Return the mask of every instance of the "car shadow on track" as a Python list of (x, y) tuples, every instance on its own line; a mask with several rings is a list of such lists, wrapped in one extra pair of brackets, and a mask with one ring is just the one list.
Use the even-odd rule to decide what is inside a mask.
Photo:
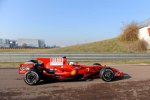
[[(48, 84), (52, 84), (60, 82), (82, 82), (93, 81), (99, 78), (93, 79), (95, 78), (89, 78), (87, 79), (77, 80), (73, 79), (65, 80), (60, 80), (62, 81), (54, 79), (45, 81), (43, 80), (39, 80), (41, 81), (37, 84), (35, 85), (43, 85)], [(126, 80), (132, 78), (130, 75), (125, 73), (123, 77), (117, 77), (111, 82), (115, 81)], [(23, 77), (19, 78), (16, 78), (16, 80), (23, 80)]]
[(130, 75), (125, 73), (123, 78), (125, 79), (129, 79), (132, 78)]
[[(71, 79), (73, 80), (60, 80), (62, 81), (58, 80), (54, 80), (44, 81), (40, 81), (39, 84), (36, 85), (38, 85), (51, 84), (61, 82), (81, 82), (94, 81), (96, 79), (92, 79), (80, 80), (75, 80)], [(130, 75), (125, 73), (123, 77), (117, 77), (111, 82), (115, 81), (126, 80), (132, 78)]]
[(71, 79), (73, 80), (55, 80), (45, 81), (41, 80), (37, 85), (52, 84), (55, 83), (68, 82), (80, 82), (93, 81), (95, 79), (82, 80), (75, 80)]
[(113, 80), (115, 81), (124, 80), (132, 78), (129, 74), (126, 73), (125, 72), (123, 77), (118, 77)]

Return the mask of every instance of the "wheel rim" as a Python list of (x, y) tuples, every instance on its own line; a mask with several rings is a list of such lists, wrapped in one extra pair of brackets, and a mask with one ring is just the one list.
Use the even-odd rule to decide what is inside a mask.
[(114, 77), (114, 73), (110, 70), (106, 70), (103, 74), (103, 79), (107, 81), (111, 81)]
[(30, 72), (28, 72), (25, 76), (25, 80), (27, 84), (36, 84), (38, 82), (39, 78), (38, 74), (36, 72), (32, 71)]

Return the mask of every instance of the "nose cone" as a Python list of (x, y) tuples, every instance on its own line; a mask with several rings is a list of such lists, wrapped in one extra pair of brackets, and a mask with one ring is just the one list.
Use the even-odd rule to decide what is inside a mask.
[(115, 75), (115, 76), (120, 77), (124, 76), (124, 73), (122, 72), (117, 72)]

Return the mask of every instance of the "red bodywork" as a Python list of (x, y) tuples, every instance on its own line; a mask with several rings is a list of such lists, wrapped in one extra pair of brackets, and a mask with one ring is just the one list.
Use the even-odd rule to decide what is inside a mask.
[[(39, 64), (39, 68), (42, 69), (46, 69), (46, 70), (42, 70), (43, 75), (51, 77), (54, 77), (60, 79), (64, 80), (62, 79), (75, 78), (77, 76), (83, 77), (86, 78), (90, 77), (91, 78), (97, 78), (99, 77), (99, 73), (101, 69), (106, 67), (107, 66), (95, 65), (90, 66), (84, 65), (80, 65), (76, 63), (77, 64), (69, 64), (69, 63), (66, 58), (37, 58), (38, 63), (39, 62), (42, 62), (42, 64)], [(24, 74), (28, 71), (34, 68), (34, 63), (26, 63), (24, 64), (20, 64), (19, 70), (19, 74)], [(114, 68), (110, 68), (113, 70), (115, 77), (120, 77), (124, 75), (123, 72), (121, 72)], [(46, 71), (47, 70), (52, 71), (55, 73), (50, 73)]]

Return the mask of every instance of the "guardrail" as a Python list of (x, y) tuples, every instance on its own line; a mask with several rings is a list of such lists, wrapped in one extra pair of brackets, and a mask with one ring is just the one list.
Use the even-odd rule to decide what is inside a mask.
[(1, 53), (0, 56), (0, 62), (22, 62), (27, 61), (32, 59), (36, 59), (38, 57), (61, 57), (66, 56), (69, 60), (70, 61), (96, 61), (111, 60), (128, 60), (143, 59), (150, 59), (150, 53), (106, 53), (102, 54), (98, 53), (94, 54), (96, 53), (58, 53), (60, 54), (52, 53), (45, 54), (45, 53), (40, 54), (36, 53), (32, 54), (20, 53), (21, 54), (17, 53), (19, 54), (13, 53)]

